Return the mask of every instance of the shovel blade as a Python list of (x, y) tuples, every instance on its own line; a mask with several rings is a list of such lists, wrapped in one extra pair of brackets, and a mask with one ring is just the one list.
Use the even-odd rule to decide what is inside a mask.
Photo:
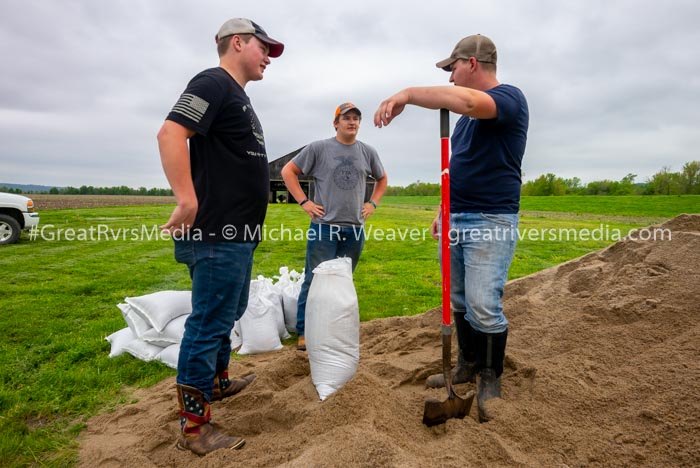
[(463, 419), (470, 411), (475, 395), (475, 391), (470, 391), (463, 399), (453, 392), (446, 401), (440, 401), (432, 398), (425, 401), (423, 420), (423, 424), (429, 427), (444, 424), (447, 420), (452, 418)]

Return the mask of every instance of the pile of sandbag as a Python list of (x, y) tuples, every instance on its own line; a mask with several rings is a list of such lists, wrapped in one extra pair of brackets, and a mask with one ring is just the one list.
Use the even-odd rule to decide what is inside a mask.
[[(187, 317), (191, 312), (191, 291), (162, 291), (139, 297), (127, 297), (124, 303), (117, 304), (128, 327), (114, 333), (106, 338), (111, 344), (110, 357), (115, 357), (127, 352), (142, 361), (160, 360), (171, 367), (177, 367), (177, 356), (179, 352), (179, 344), (184, 333), (184, 325)], [(172, 354), (176, 355), (173, 362)]]
[[(124, 303), (118, 305), (127, 327), (112, 334), (106, 338), (111, 344), (110, 358), (128, 353), (143, 361), (156, 360), (176, 369), (180, 345), (184, 332), (185, 322), (192, 311), (190, 291), (162, 291), (143, 296), (126, 298)], [(289, 338), (288, 328), (293, 332), (296, 324), (296, 303), (303, 275), (282, 266), (277, 283), (271, 279), (261, 276), (251, 281), (248, 306), (242, 318), (236, 322), (231, 334), (232, 349), (238, 349), (238, 354), (253, 354), (278, 350), (282, 348), (281, 340)], [(291, 324), (292, 308), (294, 326), (290, 327), (286, 325), (288, 316)]]

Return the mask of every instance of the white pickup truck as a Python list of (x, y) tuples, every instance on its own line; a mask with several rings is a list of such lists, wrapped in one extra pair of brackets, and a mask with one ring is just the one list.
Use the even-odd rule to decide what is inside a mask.
[(13, 243), (18, 241), (20, 236), (21, 230), (29, 230), (39, 224), (39, 214), (34, 211), (34, 204), (31, 199), (20, 195), (5, 193), (0, 193), (0, 246)]

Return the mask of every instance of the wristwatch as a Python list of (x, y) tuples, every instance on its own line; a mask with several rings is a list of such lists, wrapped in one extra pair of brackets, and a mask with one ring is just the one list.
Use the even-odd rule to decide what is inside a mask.
[(377, 209), (377, 205), (373, 200), (369, 200), (368, 203), (369, 203), (376, 209)]
[(302, 206), (306, 203), (310, 201), (308, 198), (305, 198), (303, 201), (299, 202), (299, 205)]

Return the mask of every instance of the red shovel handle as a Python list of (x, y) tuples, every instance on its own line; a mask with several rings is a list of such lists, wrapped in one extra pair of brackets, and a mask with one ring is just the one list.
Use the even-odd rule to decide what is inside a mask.
[(441, 154), (441, 245), (442, 291), (442, 322), (444, 326), (451, 326), (450, 295), (450, 238), (449, 234), (450, 226), (450, 189), (449, 166), (449, 111), (446, 109), (440, 109), (440, 118)]

